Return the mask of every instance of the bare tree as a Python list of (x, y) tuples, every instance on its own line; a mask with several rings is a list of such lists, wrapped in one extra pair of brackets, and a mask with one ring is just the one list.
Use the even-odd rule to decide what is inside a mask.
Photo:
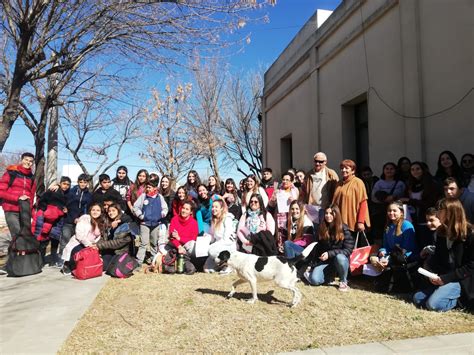
[(156, 89), (152, 93), (152, 97), (145, 112), (145, 124), (142, 130), (142, 138), (145, 144), (143, 151), (140, 155), (144, 159), (152, 162), (161, 174), (167, 174), (175, 181), (183, 177), (186, 172), (192, 168), (198, 157), (189, 138), (188, 132), (187, 117), (189, 111), (188, 102), (192, 89), (190, 84), (178, 85), (173, 92), (169, 85), (166, 86), (164, 95), (161, 95)]
[(235, 163), (237, 170), (245, 176), (250, 171), (257, 176), (261, 176), (262, 164), (262, 151), (261, 106), (261, 98), (263, 87), (263, 71), (255, 73), (250, 73), (244, 76), (242, 73), (232, 74), (228, 74), (227, 81), (227, 86), (225, 89), (225, 97), (221, 112), (220, 129), (225, 143), (223, 150), (228, 158)]
[[(64, 147), (70, 152), (77, 163), (85, 173), (93, 177), (99, 173), (104, 173), (119, 161), (123, 149), (127, 143), (131, 142), (139, 136), (139, 127), (142, 117), (142, 111), (138, 110), (130, 113), (125, 111), (115, 114), (104, 109), (104, 101), (85, 97), (82, 101), (70, 103), (62, 107), (64, 114), (64, 120), (60, 126), (60, 130), (63, 140)], [(89, 159), (96, 162), (94, 171), (90, 171), (87, 167), (85, 163)]]
[(223, 91), (225, 80), (225, 72), (215, 60), (201, 66), (200, 62), (195, 63), (194, 77), (195, 87), (191, 114), (188, 118), (187, 123), (189, 126), (189, 139), (194, 146), (196, 155), (207, 160), (214, 175), (220, 178), (219, 169), (219, 156), (224, 145), (223, 135), (219, 133), (220, 119), (220, 113), (223, 95)]
[(105, 58), (114, 58), (117, 64), (134, 60), (138, 62), (150, 64), (173, 64), (179, 62), (179, 58), (193, 56), (196, 48), (213, 49), (226, 43), (228, 37), (219, 35), (224, 31), (239, 29), (248, 19), (246, 11), (260, 6), (268, 0), (229, 0), (224, 2), (209, 0), (151, 0), (147, 1), (107, 0), (103, 1), (89, 0), (66, 1), (60, 0), (33, 0), (17, 1), (1, 0), (0, 6), (2, 37), (5, 47), (6, 58), (0, 71), (0, 77), (9, 77), (6, 87), (5, 103), (0, 124), (0, 151), (2, 150), (10, 134), (11, 128), (22, 110), (21, 102), (22, 92), (27, 84), (59, 74), (76, 70), (92, 59), (98, 62)]
[(22, 152), (14, 152), (10, 153), (0, 153), (0, 174), (3, 174), (8, 166), (17, 164), (19, 163)]

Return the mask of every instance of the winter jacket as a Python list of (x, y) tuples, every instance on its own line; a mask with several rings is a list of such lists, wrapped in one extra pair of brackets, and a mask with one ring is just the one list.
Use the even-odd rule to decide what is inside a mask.
[(63, 252), (62, 257), (63, 260), (68, 261), (70, 260), (72, 250), (78, 245), (81, 244), (87, 247), (99, 241), (101, 237), (101, 232), (97, 227), (94, 231), (91, 224), (91, 215), (87, 214), (80, 217), (76, 226), (75, 230), (75, 234), (70, 240), (66, 246)]
[(74, 224), (75, 220), (88, 212), (88, 209), (92, 201), (92, 195), (88, 189), (81, 190), (78, 186), (74, 186), (66, 193), (67, 203), (66, 205), (67, 209), (67, 213), (65, 219), (65, 223), (70, 224)]
[(414, 259), (416, 255), (418, 255), (417, 251), (415, 231), (414, 227), (410, 221), (404, 220), (401, 227), (401, 235), (396, 236), (396, 224), (390, 223), (386, 228), (383, 237), (383, 248), (385, 248), (388, 254), (394, 249), (395, 245), (400, 245), (398, 246), (406, 251), (406, 256)]
[[(33, 214), (32, 233), (39, 241), (45, 241), (50, 239), (50, 233), (53, 227), (65, 214), (63, 210), (66, 206), (67, 199), (63, 191), (59, 190), (54, 192), (49, 190), (48, 189), (40, 198), (38, 205), (38, 210)], [(56, 235), (54, 239), (58, 239)]]
[(116, 255), (120, 255), (125, 252), (128, 252), (130, 248), (130, 244), (133, 239), (129, 226), (132, 220), (128, 215), (124, 214), (120, 218), (121, 221), (117, 227), (109, 229), (108, 234), (106, 239), (104, 238), (100, 239), (96, 244), (101, 253), (106, 253), (112, 250)]
[[(329, 263), (331, 259), (335, 257), (339, 254), (341, 254), (349, 258), (354, 248), (355, 241), (347, 225), (343, 225), (343, 229), (344, 239), (339, 241), (331, 238), (331, 237), (327, 240), (318, 240), (318, 243), (313, 249), (308, 257), (311, 261), (313, 265), (324, 263)], [(319, 258), (324, 252), (328, 252), (328, 259), (323, 263)]]
[(158, 193), (154, 195), (150, 195), (145, 193), (139, 196), (134, 205), (134, 214), (141, 220), (144, 225), (151, 227), (155, 227), (160, 224), (162, 219), (168, 214), (168, 207), (162, 195)]
[(7, 171), (5, 172), (0, 180), (0, 199), (2, 202), (2, 207), (5, 212), (20, 212), (18, 201), (20, 196), (25, 195), (29, 197), (30, 203), (30, 209), (32, 209), (36, 190), (36, 184), (34, 181), (34, 177), (31, 169), (27, 169), (20, 165), (12, 165), (7, 167)]
[[(468, 300), (474, 299), (474, 236), (472, 231), (471, 230), (463, 243), (461, 240), (454, 241), (450, 249), (448, 249), (446, 237), (438, 235), (436, 241), (436, 246), (435, 253), (429, 261), (429, 266), (430, 270), (438, 274), (441, 279), (444, 283), (456, 282), (460, 282), (462, 291)], [(454, 262), (450, 264), (450, 258)]]

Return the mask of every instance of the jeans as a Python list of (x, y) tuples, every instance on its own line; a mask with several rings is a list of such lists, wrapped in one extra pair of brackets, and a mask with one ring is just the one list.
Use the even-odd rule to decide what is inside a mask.
[(457, 301), (461, 294), (461, 287), (459, 282), (452, 282), (438, 287), (433, 285), (426, 289), (418, 292), (413, 296), (413, 300), (416, 306), (420, 307), (425, 306), (429, 310), (439, 311), (442, 312), (450, 310), (456, 306)]
[(347, 278), (349, 266), (349, 258), (342, 254), (337, 254), (336, 256), (328, 260), (328, 263), (318, 265), (311, 271), (310, 280), (309, 280), (312, 285), (319, 285), (330, 282), (330, 278), (336, 270), (341, 282), (347, 282)]
[(141, 265), (144, 260), (146, 253), (148, 245), (150, 245), (150, 251), (152, 258), (156, 255), (157, 251), (157, 246), (160, 227), (159, 225), (153, 228), (142, 224), (140, 227), (140, 245), (137, 254), (136, 258)]
[(73, 224), (65, 223), (62, 228), (60, 240), (59, 255), (62, 255), (64, 249), (68, 243), (75, 232), (75, 225)]
[(301, 255), (301, 254), (304, 249), (302, 246), (298, 245), (291, 241), (285, 241), (284, 244), (284, 249), (285, 257), (288, 259), (292, 259), (296, 257), (297, 256)]

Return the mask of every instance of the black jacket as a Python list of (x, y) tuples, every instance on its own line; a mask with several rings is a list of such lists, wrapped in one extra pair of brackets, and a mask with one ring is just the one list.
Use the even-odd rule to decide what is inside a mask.
[[(455, 241), (449, 251), (448, 249), (445, 237), (439, 235), (437, 236), (435, 253), (429, 262), (429, 267), (433, 272), (437, 273), (444, 283), (456, 282), (460, 282), (463, 291), (465, 295), (469, 300), (474, 299), (474, 233), (471, 231), (464, 242), (460, 241)], [(454, 265), (449, 263), (449, 256), (450, 252), (454, 261)]]
[[(314, 265), (322, 263), (328, 263), (338, 254), (342, 254), (349, 258), (354, 248), (355, 241), (349, 229), (345, 224), (343, 226), (344, 239), (340, 241), (332, 240), (333, 239), (325, 240), (318, 240), (318, 243), (313, 249), (309, 255), (308, 258), (311, 262)], [(321, 262), (319, 258), (324, 252), (328, 252), (328, 258), (325, 262)]]

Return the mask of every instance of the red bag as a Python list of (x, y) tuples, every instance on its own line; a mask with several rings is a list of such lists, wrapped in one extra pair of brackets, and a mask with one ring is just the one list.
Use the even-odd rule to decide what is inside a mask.
[(82, 280), (98, 277), (102, 276), (103, 268), (103, 262), (98, 250), (94, 248), (88, 247), (81, 250), (74, 255), (74, 260), (76, 264), (76, 268), (72, 272), (75, 278)]
[(371, 253), (375, 253), (378, 249), (377, 245), (370, 246), (367, 237), (363, 231), (362, 234), (366, 240), (367, 246), (357, 248), (358, 244), (359, 236), (360, 232), (358, 232), (355, 243), (355, 247), (353, 251), (350, 256), (350, 271), (353, 276), (361, 275), (363, 270), (363, 265), (367, 264)]

